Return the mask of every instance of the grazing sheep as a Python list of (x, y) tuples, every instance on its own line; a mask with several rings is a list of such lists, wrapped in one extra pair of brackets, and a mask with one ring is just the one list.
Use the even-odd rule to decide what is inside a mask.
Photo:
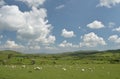
[(43, 68), (41, 67), (35, 67), (34, 70), (41, 70)]
[(16, 65), (12, 65), (11, 68), (14, 68), (12, 69), (16, 68)]
[(68, 69), (65, 68), (61, 68), (65, 71)]
[(93, 69), (91, 68), (87, 68), (92, 72), (93, 72)]
[(81, 69), (82, 72), (86, 71), (84, 70), (86, 69)]
[(25, 68), (26, 66), (27, 65), (22, 65), (22, 68)]
[(90, 70), (93, 68), (88, 68)]

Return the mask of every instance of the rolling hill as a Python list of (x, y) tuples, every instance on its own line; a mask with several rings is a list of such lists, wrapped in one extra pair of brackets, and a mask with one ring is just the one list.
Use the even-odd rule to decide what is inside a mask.
[[(33, 58), (35, 63), (36, 61), (37, 63), (35, 64), (40, 64), (42, 62), (50, 63), (52, 62), (57, 63), (55, 62), (60, 63), (60, 62), (69, 63), (67, 62), (72, 63), (70, 62), (74, 63), (74, 62), (87, 64), (90, 63), (94, 63), (92, 64), (97, 63), (98, 65), (98, 63), (102, 64), (100, 63), (111, 63), (115, 64), (116, 63), (120, 63), (120, 49), (116, 50), (112, 50), (100, 51), (91, 50), (93, 51), (82, 51), (68, 52), (56, 54), (42, 54), (44, 53), (40, 54), (25, 54), (15, 51), (8, 50), (0, 51), (0, 60), (1, 64), (31, 64), (29, 63), (33, 62)], [(6, 62), (3, 61), (5, 60)]]

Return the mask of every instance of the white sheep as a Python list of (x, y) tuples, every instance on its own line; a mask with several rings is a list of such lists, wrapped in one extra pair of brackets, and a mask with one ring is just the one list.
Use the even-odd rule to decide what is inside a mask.
[(61, 68), (65, 71), (68, 69), (65, 68)]
[(43, 68), (41, 67), (36, 67), (33, 69), (37, 70), (41, 70)]
[(16, 68), (16, 65), (12, 65), (11, 68), (14, 68), (12, 69)]
[(22, 65), (22, 68), (25, 68), (26, 66), (27, 65)]
[(90, 70), (93, 68), (88, 68)]
[(81, 69), (82, 72), (86, 71), (84, 70), (86, 69)]
[(92, 72), (93, 72), (93, 69), (91, 68), (87, 68)]

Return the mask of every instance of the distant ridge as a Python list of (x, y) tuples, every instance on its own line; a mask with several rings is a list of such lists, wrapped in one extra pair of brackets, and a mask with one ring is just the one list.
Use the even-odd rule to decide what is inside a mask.
[(0, 54), (21, 54), (21, 52), (10, 50), (2, 50), (1, 52), (0, 50)]
[[(103, 51), (93, 50), (82, 50), (70, 52), (56, 53), (30, 53), (30, 54), (35, 54), (36, 54), (40, 55), (38, 54), (43, 55), (45, 54), (46, 55), (52, 54), (50, 55), (58, 55), (56, 54), (61, 55), (86, 55), (91, 54), (102, 53), (107, 52), (116, 53), (114, 52), (120, 53), (120, 49), (116, 49), (112, 50), (107, 50)], [(1, 49), (0, 54), (4, 54), (2, 53), (7, 54), (29, 54), (27, 53), (20, 52), (12, 50), (2, 50)]]

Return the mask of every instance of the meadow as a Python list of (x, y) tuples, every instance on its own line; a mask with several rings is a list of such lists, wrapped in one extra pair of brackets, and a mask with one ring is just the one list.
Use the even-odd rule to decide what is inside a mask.
[(103, 51), (101, 52), (97, 51), (77, 52), (70, 52), (59, 54), (23, 54), (15, 51), (11, 51), (7, 50), (8, 51), (0, 51), (0, 79), (120, 79), (120, 50)]
[[(0, 68), (0, 79), (120, 79), (120, 64), (83, 64), (79, 65), (25, 65), (24, 69), (22, 66), (23, 65), (1, 65)], [(39, 70), (35, 70), (34, 68), (36, 67), (41, 67), (41, 69)]]

